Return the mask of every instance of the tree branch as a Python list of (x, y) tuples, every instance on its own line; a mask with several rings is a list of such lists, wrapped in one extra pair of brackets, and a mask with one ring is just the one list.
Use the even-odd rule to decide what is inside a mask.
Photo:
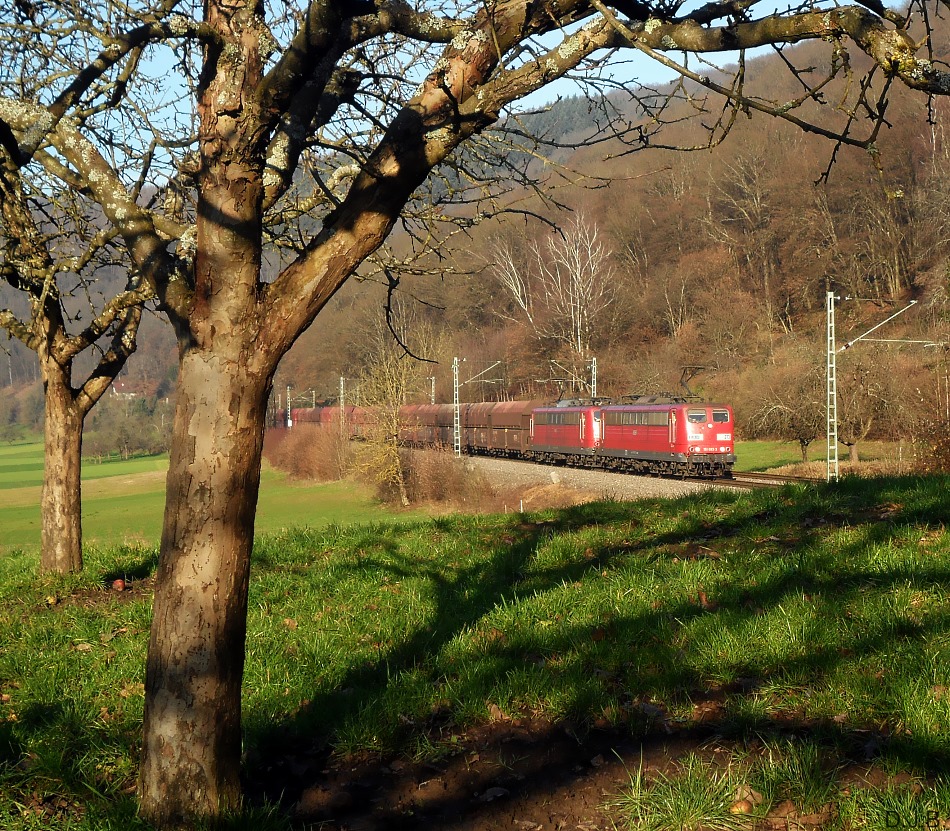
[[(86, 91), (110, 69), (130, 54), (150, 43), (173, 39), (191, 38), (208, 40), (215, 36), (211, 28), (180, 15), (175, 15), (166, 21), (156, 21), (140, 26), (121, 36), (112, 39), (103, 51), (86, 66), (46, 109), (44, 116), (23, 132), (15, 159), (18, 166), (24, 166), (31, 160), (48, 134), (52, 132)], [(4, 115), (0, 114), (0, 121), (5, 121)]]

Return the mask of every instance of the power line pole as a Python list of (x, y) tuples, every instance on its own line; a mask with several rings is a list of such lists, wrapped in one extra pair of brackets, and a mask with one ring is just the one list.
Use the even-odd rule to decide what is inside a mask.
[(826, 481), (838, 481), (839, 473), (837, 418), (836, 361), (837, 350), (835, 340), (835, 297), (834, 292), (828, 291), (826, 296), (827, 304), (826, 399)]
[(345, 423), (345, 380), (343, 376), (340, 376), (339, 383), (339, 396), (340, 418), (340, 425), (341, 433), (345, 433), (346, 428)]
[[(918, 303), (913, 299), (904, 307), (838, 349), (835, 343), (835, 300), (838, 299), (832, 291), (826, 293), (827, 301), (827, 368), (826, 372), (827, 382), (827, 448), (826, 481), (839, 479), (837, 414), (836, 369), (836, 354), (849, 349), (855, 344), (905, 312)], [(843, 299), (859, 299), (847, 297)]]
[(461, 456), (460, 406), (459, 391), (459, 357), (453, 358), (453, 440), (454, 452), (457, 457)]
[[(461, 385), (467, 384), (478, 380), (492, 369), (501, 364), (501, 361), (496, 361), (477, 374), (463, 382), (459, 382), (459, 371), (460, 359), (456, 356), (453, 360), (453, 440), (455, 455), (461, 457), (461, 434), (460, 401), (459, 390)], [(460, 362), (465, 362), (466, 358), (462, 358)]]

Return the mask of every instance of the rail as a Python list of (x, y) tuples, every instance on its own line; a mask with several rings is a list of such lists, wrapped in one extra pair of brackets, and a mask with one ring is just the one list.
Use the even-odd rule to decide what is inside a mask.
[(724, 484), (735, 483), (736, 487), (750, 488), (763, 487), (776, 487), (786, 484), (802, 484), (813, 485), (818, 484), (824, 480), (812, 477), (798, 476), (752, 471), (733, 471), (731, 479), (722, 480)]

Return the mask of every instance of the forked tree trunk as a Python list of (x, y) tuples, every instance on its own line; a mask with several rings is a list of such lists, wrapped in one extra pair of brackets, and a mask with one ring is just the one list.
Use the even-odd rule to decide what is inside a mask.
[(240, 808), (241, 688), (244, 660), (249, 569), (260, 475), (268, 379), (249, 375), (247, 356), (221, 354), (220, 344), (214, 353), (194, 349), (182, 356), (175, 419), (175, 437), (167, 482), (167, 498), (146, 675), (145, 741), (140, 786), (142, 815), (161, 827), (183, 825), (197, 817), (212, 818)]
[(44, 439), (45, 443), (44, 477), (41, 500), (41, 546), (40, 569), (45, 572), (67, 573), (80, 571), (83, 565), (81, 543), (81, 452), (84, 415), (75, 400), (68, 379), (68, 372), (48, 358), (44, 369), (45, 385)]
[(808, 457), (809, 447), (811, 440), (800, 439), (799, 440), (802, 462), (808, 464)]

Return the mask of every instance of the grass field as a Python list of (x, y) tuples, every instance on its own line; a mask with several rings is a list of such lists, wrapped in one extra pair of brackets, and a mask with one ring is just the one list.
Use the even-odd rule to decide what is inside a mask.
[[(800, 449), (795, 443), (771, 441), (738, 441), (736, 445), (737, 464), (736, 469), (740, 471), (761, 471), (793, 465), (799, 465), (802, 461)], [(860, 444), (860, 457), (862, 462), (887, 462), (891, 470), (897, 473), (903, 455), (899, 446), (892, 443), (876, 441)], [(824, 466), (826, 462), (824, 439), (812, 444), (808, 456), (810, 462)], [(847, 457), (844, 447), (839, 449), (839, 461), (844, 462)], [(910, 455), (909, 449), (906, 455), (909, 461)]]
[[(113, 459), (99, 463), (85, 459), (83, 467), (83, 538), (90, 544), (157, 544), (161, 530), (167, 457), (144, 457), (125, 460)], [(299, 525), (319, 527), (330, 523), (345, 524), (380, 520), (391, 515), (375, 504), (368, 489), (353, 482), (314, 485), (291, 481), (281, 473), (265, 466), (257, 518), (257, 531), (267, 533)], [(39, 504), (43, 473), (42, 445), (39, 441), (0, 446), (0, 553), (17, 548), (35, 549), (39, 546), (40, 526)], [(800, 462), (800, 454), (796, 446), (780, 442), (739, 442), (737, 448), (738, 470), (762, 470)], [(877, 459), (890, 451), (881, 444), (869, 444), (868, 457)]]
[[(636, 756), (625, 759), (629, 782), (603, 797), (618, 829), (883, 829), (950, 819), (950, 508), (947, 479), (851, 479), (835, 484), (746, 493), (714, 492), (677, 500), (594, 504), (545, 513), (443, 518), (263, 534), (256, 545), (251, 587), (244, 708), (247, 781), (265, 781), (267, 768), (291, 748), (327, 744), (335, 758), (354, 752), (436, 761), (459, 753), (462, 732), (501, 717), (539, 720), (581, 731), (603, 723), (634, 741), (704, 735), (661, 770), (641, 769)], [(34, 557), (16, 553), (0, 558), (0, 825), (5, 831), (145, 829), (135, 815), (134, 790), (142, 712), (142, 670), (148, 633), (154, 548), (92, 546), (82, 576), (37, 578)], [(290, 815), (278, 809), (234, 828), (291, 829)], [(118, 595), (104, 587), (114, 573), (134, 577), (132, 590)], [(749, 794), (744, 814), (732, 812), (739, 793)]]
[[(87, 460), (83, 464), (83, 532), (86, 543), (99, 545), (132, 544), (156, 545), (160, 536), (163, 510), (167, 457), (146, 457), (97, 463)], [(391, 515), (375, 504), (369, 489), (356, 483), (307, 484), (294, 482), (278, 471), (264, 467), (257, 519), (258, 532), (267, 533), (294, 526), (314, 526), (380, 521)], [(39, 544), (40, 530), (39, 502), (43, 475), (42, 443), (0, 445), (0, 553), (17, 548), (36, 550)]]

